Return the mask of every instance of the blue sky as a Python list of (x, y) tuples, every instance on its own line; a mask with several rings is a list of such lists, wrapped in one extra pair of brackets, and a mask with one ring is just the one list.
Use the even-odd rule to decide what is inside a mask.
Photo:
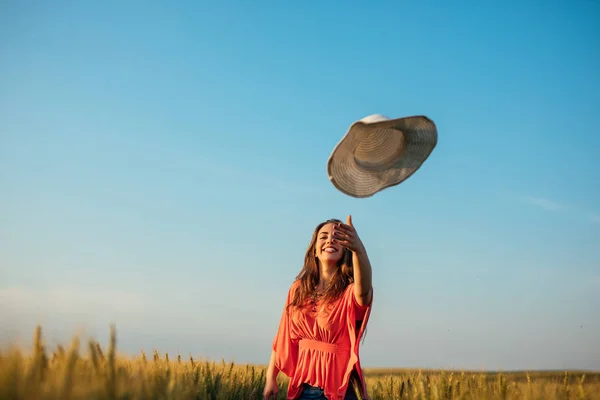
[[(152, 349), (241, 362), (266, 363), (287, 290), (299, 269), (313, 229), (323, 219), (351, 215), (372, 260), (375, 293), (373, 314), (361, 353), (364, 366), (499, 369), (576, 368), (600, 369), (600, 132), (597, 124), (600, 101), (600, 3), (584, 1), (465, 3), (459, 6), (440, 1), (326, 4), (279, 2), (106, 2), (3, 3), (0, 7), (0, 188), (0, 309), (2, 342), (30, 340), (35, 323), (41, 323), (51, 346), (81, 332), (106, 342), (110, 323), (116, 323), (120, 350), (132, 353)], [(406, 182), (367, 199), (353, 199), (335, 190), (325, 171), (326, 159), (352, 122), (375, 112), (396, 117), (423, 113), (436, 121), (440, 143), (422, 168)]]

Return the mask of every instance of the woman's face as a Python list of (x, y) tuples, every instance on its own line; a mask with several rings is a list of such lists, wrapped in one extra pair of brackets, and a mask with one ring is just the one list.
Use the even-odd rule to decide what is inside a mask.
[(315, 254), (316, 256), (322, 264), (335, 264), (342, 258), (344, 248), (334, 240), (333, 235), (334, 223), (328, 223), (320, 229), (317, 235), (315, 245)]

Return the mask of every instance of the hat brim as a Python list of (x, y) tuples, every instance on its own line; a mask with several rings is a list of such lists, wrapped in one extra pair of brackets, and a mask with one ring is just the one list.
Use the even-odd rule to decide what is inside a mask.
[[(438, 137), (436, 125), (432, 120), (424, 116), (412, 116), (371, 123), (357, 122), (351, 125), (346, 134), (336, 145), (327, 162), (327, 172), (330, 180), (334, 186), (344, 194), (357, 198), (364, 198), (372, 196), (382, 190), (398, 185), (406, 180), (416, 172), (428, 158), (437, 144)], [(362, 140), (370, 134), (381, 129), (396, 131), (405, 136), (404, 149), (389, 165), (382, 169), (370, 168), (364, 168), (356, 162), (355, 151)]]

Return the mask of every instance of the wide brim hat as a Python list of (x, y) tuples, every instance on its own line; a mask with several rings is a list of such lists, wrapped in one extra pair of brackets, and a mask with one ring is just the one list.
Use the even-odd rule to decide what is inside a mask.
[(373, 114), (353, 123), (334, 149), (327, 162), (327, 172), (330, 180), (335, 187), (342, 192), (352, 197), (361, 198), (369, 197), (382, 190), (400, 184), (414, 174), (427, 159), (437, 144), (438, 137), (436, 125), (432, 120), (424, 116), (411, 116), (394, 119), (378, 114)]

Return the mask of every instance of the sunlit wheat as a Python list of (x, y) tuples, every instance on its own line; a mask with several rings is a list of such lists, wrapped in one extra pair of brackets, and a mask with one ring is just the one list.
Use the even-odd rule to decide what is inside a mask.
[[(60, 345), (51, 354), (44, 343), (40, 326), (34, 331), (33, 350), (28, 354), (18, 348), (3, 349), (0, 353), (0, 399), (38, 400), (61, 399), (79, 400), (84, 399), (107, 400), (162, 399), (216, 400), (225, 399), (261, 399), (265, 381), (265, 367), (195, 359), (190, 354), (188, 362), (179, 354), (174, 357), (154, 351), (152, 360), (148, 360), (144, 351), (137, 357), (120, 356), (117, 352), (116, 331), (114, 325), (110, 331), (110, 340), (106, 355), (97, 341), (91, 339), (87, 344), (87, 351), (81, 353), (79, 337), (74, 337), (67, 351)], [(466, 400), (502, 399), (507, 400), (519, 399), (532, 400), (600, 399), (600, 373), (561, 372), (492, 373), (464, 371), (430, 371), (365, 369), (371, 400), (461, 399)], [(280, 374), (279, 381), (279, 399), (286, 399), (288, 379)]]

